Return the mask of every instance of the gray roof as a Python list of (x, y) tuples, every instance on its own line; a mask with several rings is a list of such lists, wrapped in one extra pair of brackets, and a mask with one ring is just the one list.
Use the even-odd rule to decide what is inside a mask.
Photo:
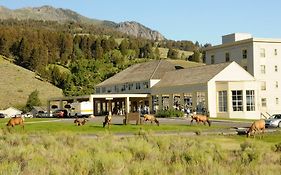
[(122, 71), (113, 76), (99, 84), (96, 86), (102, 86), (120, 84), (131, 82), (147, 81), (151, 79), (161, 79), (166, 72), (169, 71), (175, 70), (175, 65), (170, 62), (163, 60), (155, 60), (157, 61), (152, 61), (133, 65)]
[(156, 88), (167, 87), (183, 85), (190, 85), (195, 84), (206, 83), (230, 64), (232, 63), (230, 62), (226, 62), (228, 63), (215, 64), (211, 65), (207, 65), (189, 68), (185, 69), (181, 69), (174, 71), (167, 72), (162, 78), (160, 82), (159, 82), (154, 86), (151, 88)]

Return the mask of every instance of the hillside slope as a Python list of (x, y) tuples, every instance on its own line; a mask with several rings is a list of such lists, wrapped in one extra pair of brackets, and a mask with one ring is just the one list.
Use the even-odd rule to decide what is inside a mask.
[(1, 72), (0, 81), (0, 109), (4, 109), (11, 106), (18, 107), (25, 105), (28, 97), (31, 92), (37, 89), (39, 92), (39, 97), (43, 105), (46, 105), (48, 98), (62, 96), (62, 90), (56, 87), (49, 83), (39, 80), (35, 78), (35, 73), (13, 64), (6, 60), (5, 61), (1, 55), (0, 57), (0, 74)]

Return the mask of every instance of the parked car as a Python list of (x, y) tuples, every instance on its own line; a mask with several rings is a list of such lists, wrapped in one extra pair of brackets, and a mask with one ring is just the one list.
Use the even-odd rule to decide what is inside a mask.
[(270, 118), (265, 120), (265, 126), (268, 127), (277, 127), (281, 128), (281, 114), (275, 114), (270, 117)]
[(64, 109), (60, 109), (53, 112), (53, 117), (63, 118), (68, 117), (68, 111)]
[(21, 116), (24, 116), (26, 118), (33, 118), (33, 115), (29, 113), (24, 114)]
[(7, 117), (6, 114), (0, 113), (0, 118), (6, 118)]

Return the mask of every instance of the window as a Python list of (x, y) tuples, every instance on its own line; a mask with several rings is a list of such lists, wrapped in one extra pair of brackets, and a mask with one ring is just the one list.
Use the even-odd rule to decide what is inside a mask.
[(274, 99), (276, 100), (276, 105), (280, 104), (279, 103), (279, 98)]
[(247, 59), (247, 50), (245, 49), (243, 50), (242, 51), (242, 57), (243, 59)]
[(126, 85), (124, 85), (126, 84), (122, 85), (121, 91), (125, 91), (126, 89)]
[(247, 111), (255, 111), (255, 95), (254, 90), (247, 90), (246, 93), (246, 103)]
[(261, 74), (265, 74), (266, 73), (266, 69), (265, 65), (260, 65), (261, 73)]
[(136, 83), (136, 89), (141, 89), (140, 83)]
[(227, 91), (220, 91), (218, 92), (219, 102), (219, 112), (227, 112)]
[(277, 49), (274, 49), (274, 55), (278, 55), (278, 53)]
[(278, 72), (278, 67), (279, 66), (275, 65), (275, 72)]
[(261, 83), (261, 90), (266, 90), (266, 83), (267, 82), (263, 81)]
[(131, 90), (132, 90), (133, 86), (133, 84), (131, 82), (128, 86), (128, 89)]
[(149, 87), (148, 82), (144, 82), (143, 84), (144, 88), (148, 88)]
[(275, 83), (275, 87), (278, 88), (279, 86), (279, 84), (277, 80)]
[(98, 93), (100, 93), (100, 88), (96, 88), (96, 93), (100, 94)]
[(105, 93), (106, 92), (106, 88), (104, 87), (102, 87), (102, 93)]
[(262, 107), (266, 107), (266, 98), (261, 98), (261, 101)]
[(243, 111), (243, 97), (242, 90), (235, 90), (233, 91), (232, 92), (232, 103), (233, 111)]
[(225, 62), (229, 62), (230, 60), (230, 55), (227, 51), (225, 54)]
[(115, 92), (119, 92), (119, 88), (116, 84), (115, 88)]
[(211, 55), (211, 64), (214, 64), (215, 62), (215, 56), (213, 55)]
[(265, 57), (265, 50), (266, 49), (262, 48), (260, 50), (260, 57)]

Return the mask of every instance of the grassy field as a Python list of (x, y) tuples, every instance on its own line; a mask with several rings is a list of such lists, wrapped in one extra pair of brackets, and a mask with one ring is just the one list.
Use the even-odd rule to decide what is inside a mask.
[(62, 91), (49, 83), (39, 80), (35, 78), (35, 73), (18, 66), (4, 59), (0, 55), (0, 68), (1, 72), (0, 93), (0, 109), (4, 109), (11, 106), (16, 107), (20, 107), (26, 104), (28, 96), (33, 91), (37, 89), (39, 92), (39, 97), (43, 105), (47, 103), (47, 99), (51, 97), (55, 97), (62, 96)]
[(238, 174), (267, 175), (279, 174), (281, 170), (281, 133), (267, 134), (261, 139), (255, 138), (247, 138), (244, 136), (194, 136), (153, 136), (148, 132), (144, 132), (132, 137), (117, 137), (108, 133), (104, 133), (95, 139), (71, 132), (44, 133), (40, 132), (30, 134), (26, 133), (6, 133), (2, 130), (0, 133), (0, 174), (11, 175), (16, 174), (27, 175), (56, 174), (60, 175), (79, 174), (83, 175), (90, 174), (103, 174), (107, 175), (116, 174), (150, 175), (159, 174), (163, 175), (174, 174), (194, 174), (207, 175), (212, 174), (223, 175), (227, 174), (234, 175)]

